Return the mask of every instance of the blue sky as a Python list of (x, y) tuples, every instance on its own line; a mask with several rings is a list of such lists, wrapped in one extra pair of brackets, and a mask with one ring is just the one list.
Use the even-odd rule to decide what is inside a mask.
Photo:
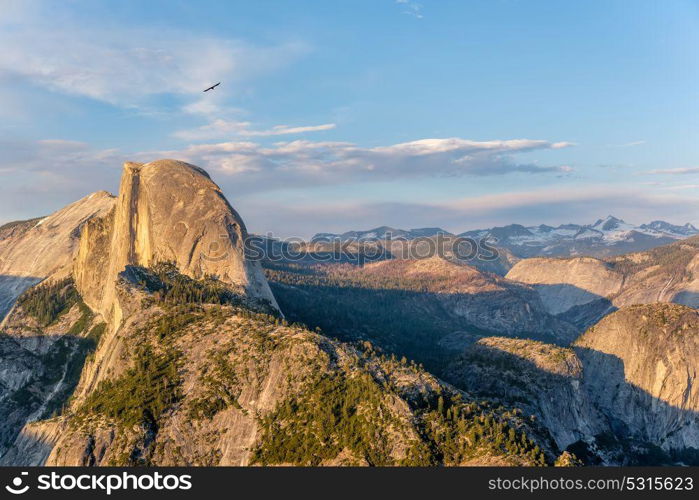
[[(637, 224), (661, 217), (675, 223), (699, 222), (699, 2), (687, 0), (664, 2), (638, 0), (567, 2), (537, 0), (305, 1), (64, 1), (0, 0), (0, 176), (0, 222), (45, 214), (98, 189), (116, 190), (123, 160), (148, 161), (164, 157), (185, 159), (210, 171), (252, 231), (304, 237), (317, 232), (367, 228), (385, 224), (399, 227), (440, 226), (455, 231), (512, 223), (587, 223), (611, 213)], [(219, 80), (222, 86), (204, 95), (200, 90)]]

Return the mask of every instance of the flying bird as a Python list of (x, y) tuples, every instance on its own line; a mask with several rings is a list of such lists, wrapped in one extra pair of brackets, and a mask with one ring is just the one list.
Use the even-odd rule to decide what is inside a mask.
[(206, 92), (212, 90), (219, 85), (220, 85), (221, 82), (219, 82), (215, 84), (208, 88), (203, 91), (204, 92)]

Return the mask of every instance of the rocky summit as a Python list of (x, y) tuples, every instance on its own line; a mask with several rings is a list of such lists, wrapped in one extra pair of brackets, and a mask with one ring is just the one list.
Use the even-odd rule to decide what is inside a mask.
[(274, 299), (265, 280), (258, 263), (246, 260), (244, 253), (244, 243), (247, 233), (243, 222), (205, 171), (187, 163), (171, 160), (160, 160), (145, 164), (125, 163), (119, 193), (114, 209), (108, 216), (90, 221), (83, 230), (75, 262), (74, 273), (76, 287), (87, 304), (118, 326), (121, 314), (114, 287), (118, 275), (128, 265), (148, 266), (163, 261), (173, 262), (183, 274), (196, 278), (213, 275), (231, 286), (238, 287), (247, 294), (274, 303)]

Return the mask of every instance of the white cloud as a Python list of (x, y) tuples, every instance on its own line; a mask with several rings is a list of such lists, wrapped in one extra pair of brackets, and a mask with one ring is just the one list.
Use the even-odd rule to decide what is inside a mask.
[(521, 152), (538, 149), (559, 149), (572, 146), (574, 143), (564, 142), (551, 143), (547, 141), (523, 139), (487, 141), (475, 141), (458, 138), (447, 138), (445, 139), (425, 139), (402, 143), (386, 147), (378, 147), (373, 149), (374, 152), (382, 152), (413, 155), (427, 155), (436, 153), (494, 151), (512, 151)]
[[(0, 160), (0, 170), (5, 174), (0, 189), (0, 211), (4, 216), (31, 208), (30, 216), (57, 208), (91, 192), (102, 189), (116, 191), (122, 163), (129, 160), (146, 162), (161, 158), (173, 158), (185, 160), (208, 170), (226, 193), (238, 197), (279, 188), (301, 188), (357, 182), (385, 181), (403, 178), (423, 178), (432, 176), (499, 175), (510, 173), (559, 173), (567, 171), (567, 167), (546, 167), (514, 161), (514, 154), (560, 147), (560, 143), (533, 140), (479, 141), (452, 138), (448, 139), (428, 139), (366, 149), (350, 142), (297, 140), (265, 146), (253, 141), (235, 141), (206, 144), (193, 144), (181, 150), (136, 152), (128, 152), (111, 149), (95, 149), (83, 142), (58, 139), (47, 139), (38, 141), (0, 140), (0, 148), (4, 153)], [(31, 207), (27, 207), (27, 200), (32, 200)], [(270, 130), (288, 130), (294, 127)]]
[(695, 174), (699, 174), (699, 167), (695, 167), (691, 168), (683, 168), (665, 169), (661, 169), (651, 170), (644, 173), (654, 175), (676, 175)]
[[(231, 178), (219, 177), (220, 182), (242, 192), (270, 190), (281, 187), (303, 187), (345, 183), (442, 176), (489, 176), (513, 173), (541, 173), (568, 174), (572, 169), (568, 166), (542, 166), (534, 163), (515, 161), (515, 155), (528, 152), (569, 147), (570, 143), (553, 143), (548, 141), (523, 139), (490, 141), (475, 141), (458, 138), (426, 139), (380, 147), (365, 148), (349, 142), (297, 140), (265, 146), (255, 142), (236, 141), (192, 145), (180, 150), (140, 153), (145, 162), (162, 157), (178, 158), (199, 165), (215, 174), (219, 173)], [(245, 122), (232, 132), (245, 132), (249, 125)]]
[(625, 143), (617, 144), (613, 144), (609, 145), (609, 147), (620, 148), (625, 148), (637, 146), (642, 145), (646, 143), (646, 141), (642, 140), (638, 140), (640, 141), (634, 141)]
[(176, 131), (173, 135), (178, 138), (189, 141), (206, 140), (210, 140), (233, 136), (248, 137), (260, 137), (286, 135), (298, 134), (312, 132), (332, 130), (337, 126), (332, 123), (310, 126), (298, 126), (278, 125), (266, 130), (256, 130), (252, 129), (252, 123), (247, 121), (238, 121), (232, 120), (216, 119), (210, 123), (193, 129)]
[(330, 123), (311, 126), (296, 126), (278, 125), (269, 130), (255, 131), (254, 130), (244, 131), (241, 135), (250, 137), (263, 136), (272, 136), (304, 133), (308, 132), (327, 131), (336, 128), (336, 124)]
[[(45, 13), (41, 15), (34, 13), (13, 24), (5, 20), (0, 31), (0, 78), (24, 79), (36, 85), (61, 93), (86, 97), (124, 107), (138, 106), (150, 97), (163, 94), (200, 95), (203, 89), (217, 81), (225, 82), (214, 91), (219, 95), (232, 92), (243, 82), (285, 66), (307, 52), (308, 46), (299, 42), (290, 42), (269, 46), (257, 46), (237, 40), (198, 35), (194, 33), (163, 29), (149, 29), (125, 26), (91, 26), (65, 20), (54, 22)], [(202, 112), (219, 104), (220, 97), (211, 97), (210, 102), (192, 102), (190, 110)]]
[(396, 3), (403, 7), (403, 13), (419, 19), (421, 19), (424, 17), (422, 13), (422, 4), (412, 0), (396, 0)]

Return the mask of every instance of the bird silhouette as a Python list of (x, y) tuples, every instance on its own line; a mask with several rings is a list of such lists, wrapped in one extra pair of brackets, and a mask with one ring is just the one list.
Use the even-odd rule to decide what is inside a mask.
[(206, 92), (212, 90), (219, 85), (220, 85), (221, 82), (219, 82), (215, 84), (208, 88), (203, 91), (204, 92)]

